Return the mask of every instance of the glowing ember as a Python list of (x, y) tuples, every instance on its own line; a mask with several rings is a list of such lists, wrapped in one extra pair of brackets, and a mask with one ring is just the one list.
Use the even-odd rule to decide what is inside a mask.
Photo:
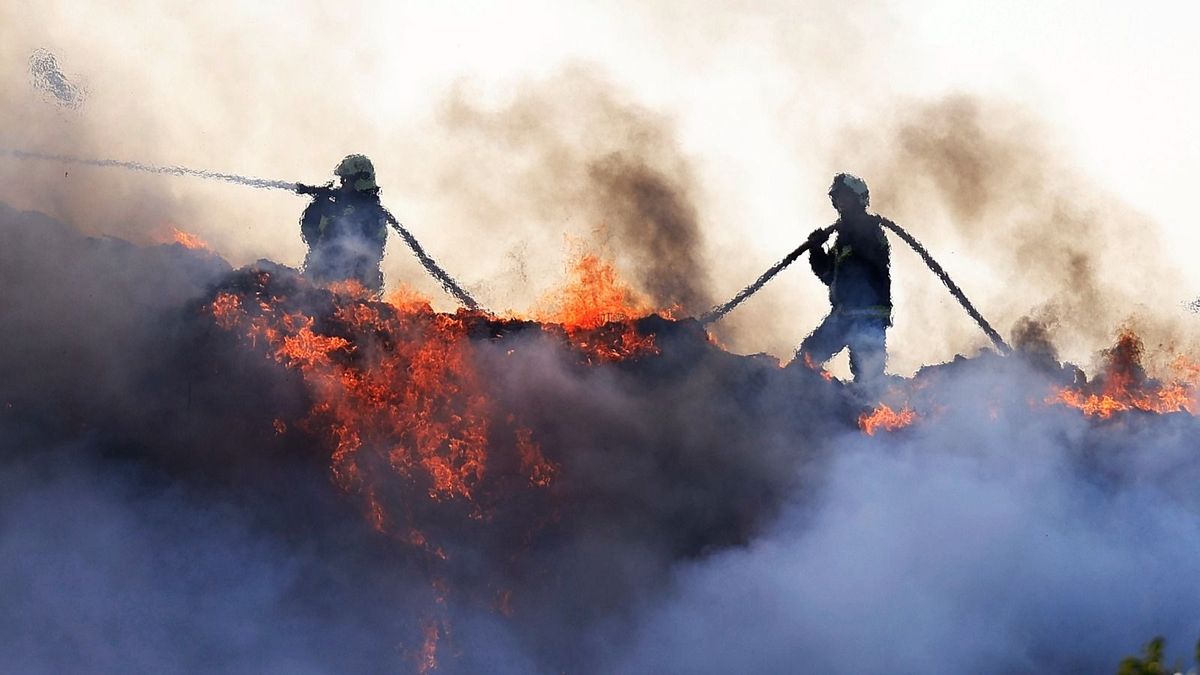
[(339, 296), (358, 299), (369, 299), (373, 297), (372, 292), (363, 285), (360, 281), (353, 279), (339, 281), (330, 283), (326, 287)]
[(218, 294), (211, 304), (211, 309), (216, 324), (222, 329), (231, 330), (236, 327), (240, 319), (242, 310), (240, 297), (231, 293), (223, 292)]
[(817, 372), (827, 381), (833, 381), (833, 374), (813, 362), (811, 357), (807, 352), (803, 356), (803, 364), (808, 368)]
[(859, 416), (858, 421), (859, 428), (866, 433), (873, 436), (878, 430), (895, 431), (908, 426), (917, 420), (917, 415), (915, 411), (906, 405), (898, 412), (886, 404), (881, 404), (870, 413), (864, 413)]
[(1165, 383), (1149, 378), (1141, 364), (1144, 349), (1140, 337), (1126, 329), (1119, 335), (1117, 344), (1108, 352), (1105, 371), (1091, 383), (1082, 387), (1058, 389), (1045, 399), (1048, 404), (1062, 404), (1079, 409), (1086, 415), (1107, 419), (1117, 413), (1136, 410), (1161, 414), (1175, 412), (1197, 413), (1200, 408), (1197, 404), (1197, 375), (1200, 371), (1195, 365), (1182, 358), (1176, 360), (1172, 367), (1176, 376), (1173, 381)]
[(437, 649), (441, 636), (441, 623), (436, 620), (426, 620), (423, 625), (424, 640), (420, 654), (418, 665), (418, 672), (427, 673), (437, 669), (438, 665), (437, 658)]

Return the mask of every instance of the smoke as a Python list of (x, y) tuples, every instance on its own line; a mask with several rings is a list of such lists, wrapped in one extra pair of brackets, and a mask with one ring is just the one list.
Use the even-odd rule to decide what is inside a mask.
[[(1188, 579), (1200, 552), (1196, 461), (1188, 440), (1197, 430), (1193, 418), (1139, 419), (1094, 426), (1069, 413), (1030, 414), (1021, 399), (1038, 395), (1038, 374), (1010, 364), (957, 375), (939, 395), (960, 397), (954, 410), (889, 442), (848, 435), (833, 442), (840, 449), (822, 482), (819, 502), (791, 505), (771, 529), (750, 545), (680, 567), (669, 601), (651, 611), (621, 672), (879, 672), (1111, 672), (1122, 655), (1136, 651), (1139, 636), (1165, 635), (1186, 662), (1200, 628), (1200, 596)], [(1011, 400), (998, 412), (981, 392), (1009, 387)]]
[[(873, 207), (919, 235), (988, 318), (1005, 334), (1025, 315), (1037, 316), (1065, 357), (1083, 363), (1123, 325), (1131, 321), (1148, 340), (1182, 352), (1194, 344), (1179, 305), (1188, 296), (1179, 271), (1164, 263), (1156, 227), (1070, 167), (1050, 130), (1019, 106), (966, 95), (953, 95), (938, 100), (908, 103), (895, 109), (890, 121), (849, 131), (847, 156), (854, 156), (871, 183)], [(908, 353), (908, 359), (926, 363), (955, 344), (983, 341), (968, 323), (944, 316), (938, 305), (945, 296), (934, 291), (923, 274), (909, 274), (910, 265), (901, 252), (893, 252), (893, 275), (900, 297), (895, 340), (909, 342), (930, 322), (951, 326), (940, 343), (925, 341), (925, 354)]]
[[(0, 83), (6, 94), (0, 102), (0, 147), (87, 158), (111, 158), (159, 166), (203, 167), (219, 173), (272, 176), (311, 183), (324, 183), (337, 160), (352, 151), (370, 151), (381, 143), (364, 141), (368, 124), (360, 115), (346, 115), (341, 100), (352, 81), (340, 67), (322, 64), (299, 46), (319, 44), (344, 34), (344, 29), (307, 10), (271, 20), (272, 30), (262, 30), (264, 14), (255, 8), (229, 6), (167, 10), (149, 2), (134, 2), (115, 14), (104, 7), (50, 2), (0, 4)], [(295, 195), (252, 192), (240, 186), (52, 162), (19, 160), (0, 156), (0, 199), (18, 208), (34, 209), (69, 222), (91, 234), (109, 234), (142, 244), (155, 241), (176, 226), (200, 236), (238, 265), (265, 256), (298, 264), (304, 251), (296, 222), (304, 201)], [(87, 105), (69, 114), (29, 83), (28, 56), (35, 48), (54, 52), (59, 64), (87, 82)], [(181, 40), (183, 27), (200, 40)]]
[[(519, 418), (560, 471), (550, 489), (523, 488), (501, 469), (476, 487), (487, 518), (470, 519), (460, 504), (441, 504), (399, 478), (374, 484), (383, 503), (406, 505), (448, 558), (441, 562), (371, 529), (357, 495), (333, 487), (326, 441), (298, 425), (317, 394), (294, 374), (214, 325), (204, 305), (218, 289), (244, 289), (264, 271), (279, 281), (270, 294), (318, 313), (321, 295), (270, 262), (236, 272), (216, 256), (175, 245), (139, 247), (117, 240), (88, 238), (42, 215), (2, 211), (5, 329), (0, 335), (3, 513), (0, 575), (21, 592), (0, 611), (6, 668), (33, 671), (87, 668), (318, 672), (416, 668), (425, 617), (440, 605), (447, 629), (439, 650), (442, 672), (780, 671), (804, 663), (817, 670), (920, 671), (934, 666), (986, 672), (1102, 671), (1156, 633), (1185, 646), (1200, 632), (1200, 599), (1189, 585), (1200, 548), (1199, 470), (1188, 441), (1197, 429), (1190, 415), (1130, 416), (1097, 425), (1062, 407), (1031, 407), (1060, 376), (1013, 358), (963, 361), (924, 372), (919, 389), (944, 405), (897, 436), (862, 437), (853, 424), (862, 403), (803, 367), (781, 369), (769, 358), (733, 356), (712, 346), (694, 323), (659, 324), (660, 357), (610, 366), (581, 366), (555, 338), (516, 323), (470, 343), (476, 368), (497, 408)], [(428, 584), (431, 571), (451, 590), (441, 605)], [(504, 444), (492, 444), (499, 468)]]
[[(483, 96), (464, 83), (443, 104), (441, 119), (446, 135), (440, 185), (458, 196), (471, 221), (485, 223), (493, 245), (512, 250), (510, 265), (523, 271), (505, 270), (508, 286), (492, 289), (506, 302), (529, 303), (529, 279), (561, 277), (552, 261), (560, 258), (565, 234), (605, 250), (657, 307), (681, 307), (684, 313), (697, 313), (712, 304), (713, 298), (702, 254), (702, 223), (694, 202), (697, 189), (689, 162), (680, 149), (670, 120), (634, 103), (619, 88), (589, 68), (577, 65), (544, 80), (523, 83), (505, 102), (489, 105)], [(530, 260), (529, 247), (539, 259)]]
[[(303, 418), (313, 395), (297, 377), (215, 328), (203, 305), (217, 287), (259, 274), (253, 270), (235, 273), (217, 256), (176, 245), (140, 247), (112, 238), (88, 238), (46, 216), (0, 210), (5, 328), (0, 334), (0, 415), (6, 522), (0, 533), (0, 549), (11, 553), (0, 573), (28, 592), (3, 609), (5, 668), (35, 671), (84, 667), (249, 670), (263, 668), (317, 672), (413, 667), (420, 648), (422, 616), (434, 606), (423, 556), (371, 531), (352, 494), (340, 494), (329, 477), (329, 448), (290, 422)], [(488, 663), (508, 652), (514, 673), (597, 659), (605, 647), (578, 645), (583, 631), (604, 632), (642, 596), (662, 584), (672, 560), (746, 539), (793, 478), (767, 467), (792, 460), (753, 449), (751, 433), (738, 441), (715, 433), (725, 423), (748, 432), (759, 415), (666, 372), (579, 371), (556, 344), (534, 334), (479, 346), (480, 367), (502, 403), (538, 431), (538, 441), (565, 466), (561, 495), (546, 500), (514, 495), (487, 523), (460, 519), (457, 505), (441, 509), (398, 479), (385, 495), (424, 516), (423, 525), (453, 557), (442, 573), (450, 580), (453, 642), (443, 649), (448, 669)], [(501, 588), (510, 589), (518, 619), (503, 621), (488, 606)], [(704, 370), (719, 383), (749, 375), (710, 365)], [(707, 348), (705, 337), (693, 328), (681, 343)], [(536, 525), (558, 510), (558, 520), (541, 539)], [(282, 280), (295, 273), (263, 261), (262, 266)], [(292, 431), (280, 433), (275, 421), (287, 420)], [(675, 420), (660, 427), (645, 415)], [(760, 362), (755, 371), (766, 374), (776, 367)]]
[[(418, 591), (396, 578), (364, 595), (361, 583), (350, 584), (338, 574), (339, 567), (365, 573), (371, 566), (354, 558), (364, 542), (346, 535), (341, 550), (311, 536), (289, 536), (254, 525), (245, 508), (187, 489), (182, 483), (148, 476), (135, 465), (95, 461), (87, 443), (74, 443), (55, 448), (35, 447), (38, 457), (15, 462), (13, 445), (6, 439), (2, 467), (3, 534), (0, 538), (0, 577), (10, 589), (0, 614), (4, 669), (29, 673), (58, 672), (182, 671), (323, 673), (368, 670), (391, 656), (392, 646), (372, 638), (374, 630), (400, 632), (415, 628), (404, 615), (405, 602)], [(13, 428), (5, 423), (6, 438), (12, 438)]]
[[(316, 393), (297, 375), (215, 327), (204, 309), (216, 288), (234, 288), (264, 271), (300, 292), (292, 271), (256, 258), (299, 262), (298, 199), (229, 185), (0, 159), (0, 199), (50, 216), (0, 208), (0, 577), (11, 594), (0, 606), (0, 664), (13, 672), (187, 670), (318, 672), (414, 671), (428, 613), (445, 617), (441, 672), (1106, 671), (1156, 633), (1177, 649), (1200, 635), (1195, 579), (1199, 546), (1193, 418), (1131, 414), (1101, 423), (1040, 403), (1059, 379), (1058, 358), (1086, 359), (1131, 313), (1148, 342), (1183, 351), (1189, 342), (1170, 316), (1179, 279), (1159, 261), (1153, 223), (1088, 183), (1029, 111), (969, 95), (899, 102), (882, 84), (907, 66), (889, 22), (820, 6), (789, 18), (737, 8), (682, 23), (680, 7), (651, 7), (692, 81), (655, 74), (623, 34), (588, 43), (593, 50), (522, 50), (521, 37), (482, 44), (488, 64), (516, 53), (539, 67), (500, 66), (445, 92), (453, 79), (480, 69), (461, 46), (509, 31), (451, 10), (431, 18), (296, 7), (281, 15), (249, 6), (170, 8), (135, 2), (125, 12), (53, 2), (0, 5), (0, 146), (318, 181), (348, 151), (372, 155), (390, 208), (488, 307), (528, 307), (559, 274), (565, 234), (607, 250), (646, 293), (686, 314), (709, 308), (831, 217), (823, 191), (832, 172), (851, 169), (871, 182), (874, 207), (916, 234), (980, 308), (1034, 365), (980, 357), (927, 370), (918, 382), (941, 407), (895, 436), (862, 437), (853, 424), (864, 403), (852, 389), (764, 357), (739, 357), (712, 346), (694, 324), (657, 324), (661, 358), (587, 368), (535, 326), (478, 326), (470, 351), (496, 405), (520, 419), (562, 470), (551, 490), (533, 491), (510, 474), (495, 477), (491, 521), (397, 481), (385, 494), (390, 504), (408, 504), (451, 558), (444, 565), (369, 527), (359, 495), (333, 485), (327, 440), (301, 425)], [(894, 246), (897, 310), (892, 369), (901, 373), (986, 342), (922, 265)], [(737, 318), (750, 347), (798, 344), (788, 325), (816, 324), (823, 290), (802, 272), (793, 286), (779, 280)], [(48, 46), (89, 86), (87, 105), (70, 116), (29, 82), (28, 54)], [(145, 244), (171, 222), (212, 241), (222, 256)], [(433, 295), (435, 284), (394, 241), (386, 272)], [(561, 69), (564, 55), (628, 54), (627, 62)], [(705, 258), (741, 258), (739, 270), (704, 271)], [(666, 82), (685, 102), (646, 104)], [(443, 606), (429, 584), (432, 570), (452, 589)], [(605, 31), (592, 13), (581, 13), (586, 30)], [(702, 124), (686, 108), (722, 112)]]

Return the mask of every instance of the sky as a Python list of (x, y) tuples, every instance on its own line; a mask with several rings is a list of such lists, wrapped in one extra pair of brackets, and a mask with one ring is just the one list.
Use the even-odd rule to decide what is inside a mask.
[[(386, 201), (439, 261), (493, 308), (526, 311), (559, 282), (571, 246), (564, 241), (608, 226), (602, 208), (581, 213), (568, 201), (546, 209), (556, 189), (522, 163), (545, 159), (521, 155), (525, 137), (502, 142), (493, 132), (524, 96), (557, 103), (567, 112), (546, 116), (535, 135), (586, 153), (610, 149), (589, 136), (609, 123), (563, 73), (582, 72), (608, 102), (664, 131), (674, 172), (695, 209), (712, 301), (724, 300), (834, 216), (824, 193), (835, 171), (861, 172), (873, 187), (874, 209), (895, 219), (921, 239), (1005, 335), (1020, 317), (1057, 312), (1062, 353), (1086, 366), (1124, 320), (1143, 326), (1151, 343), (1179, 343), (1193, 320), (1182, 304), (1200, 294), (1200, 272), (1189, 260), (1198, 242), (1186, 196), (1200, 175), (1200, 143), (1188, 128), (1200, 110), (1200, 65), (1190, 56), (1200, 10), (1188, 3), (1096, 6), (1090, 3), (822, 2), (627, 2), (260, 3), (0, 2), (0, 78), (5, 90), (0, 146), (187, 166), (316, 183), (327, 180), (339, 157), (354, 151), (374, 158)], [(266, 257), (297, 266), (305, 253), (295, 222), (304, 203), (295, 196), (177, 178), (112, 176), (113, 170), (31, 166), (2, 158), (0, 199), (20, 208), (41, 210), (91, 232), (145, 240), (177, 226), (202, 237), (235, 265)], [(1004, 140), (1012, 174), (1003, 185), (1006, 208), (972, 212), (979, 221), (962, 228), (917, 185), (892, 179), (906, 172), (890, 131), (956, 98), (980, 104), (982, 133)], [(903, 374), (988, 344), (914, 257), (894, 249), (898, 320), (891, 334), (891, 370)], [(798, 264), (715, 330), (736, 352), (766, 351), (784, 359), (825, 312), (824, 289)], [(1106, 311), (1085, 327), (1059, 310), (1075, 302), (1039, 279), (1054, 273), (1020, 251), (1054, 246), (1055, 217), (1004, 239), (1014, 208), (1027, 198), (1032, 209), (1069, 200), (1080, 218), (1113, 219), (1104, 227), (1081, 224), (1068, 235), (1088, 252)], [(62, 110), (28, 85), (29, 54), (47, 48), (88, 97), (76, 110)], [(384, 265), (389, 285), (412, 284), (445, 309), (453, 307), (394, 238)], [(455, 101), (476, 113), (478, 129), (454, 124)], [(1052, 184), (1050, 197), (1030, 198), (1027, 191)], [(97, 207), (96, 190), (114, 196)]]

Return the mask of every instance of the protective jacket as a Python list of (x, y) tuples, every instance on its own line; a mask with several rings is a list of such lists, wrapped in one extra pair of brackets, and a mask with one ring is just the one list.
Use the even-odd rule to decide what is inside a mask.
[(833, 313), (857, 316), (873, 316), (887, 319), (889, 326), (892, 307), (890, 289), (890, 248), (880, 222), (880, 216), (864, 213), (860, 216), (840, 219), (835, 226), (836, 239), (828, 250), (820, 246), (813, 247), (809, 256), (810, 264), (817, 277), (828, 286)]
[(387, 236), (387, 217), (376, 191), (363, 192), (350, 189), (340, 189), (318, 194), (305, 210), (301, 218), (301, 234), (309, 249), (305, 262), (305, 273), (316, 283), (321, 284), (345, 280), (357, 280), (367, 288), (378, 293), (382, 288), (383, 279), (380, 267)]

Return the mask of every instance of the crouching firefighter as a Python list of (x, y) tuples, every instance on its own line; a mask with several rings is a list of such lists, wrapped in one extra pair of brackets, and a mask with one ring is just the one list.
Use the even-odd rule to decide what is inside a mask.
[(332, 184), (320, 187), (297, 185), (297, 192), (315, 197), (301, 216), (301, 235), (309, 249), (304, 264), (304, 273), (313, 283), (320, 284), (350, 280), (359, 282), (367, 289), (377, 295), (382, 291), (383, 279), (380, 267), (386, 242), (388, 222), (386, 212), (381, 204), (373, 166), (370, 160), (362, 155), (347, 155), (333, 171), (341, 183), (336, 189)]
[[(850, 365), (856, 384), (878, 383), (882, 380), (886, 360), (885, 331), (891, 324), (890, 249), (878, 215), (868, 214), (869, 192), (866, 183), (856, 176), (842, 173), (835, 176), (828, 194), (840, 217), (831, 228), (821, 228), (811, 232), (809, 258), (813, 272), (829, 289), (831, 311), (821, 324), (802, 343), (796, 355), (797, 360), (818, 368), (844, 348), (849, 348)], [(835, 242), (826, 249), (825, 245), (831, 233), (836, 234)]]

